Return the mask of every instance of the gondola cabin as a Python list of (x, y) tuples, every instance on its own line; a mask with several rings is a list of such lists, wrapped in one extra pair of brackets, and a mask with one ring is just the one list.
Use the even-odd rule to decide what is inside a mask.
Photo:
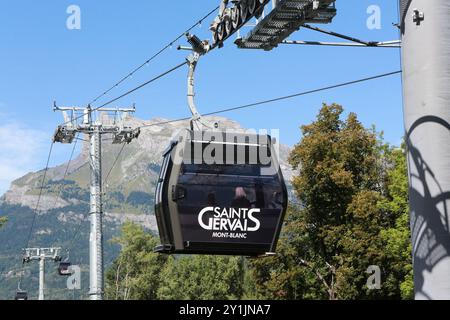
[(171, 144), (165, 153), (158, 183), (156, 188), (155, 209), (161, 243), (154, 251), (169, 254), (206, 254), (229, 255), (260, 256), (274, 253), (287, 207), (288, 200), (286, 188), (274, 144), (270, 136), (244, 133), (207, 132), (187, 130), (187, 134)]
[(70, 269), (71, 263), (69, 262), (60, 262), (58, 268), (58, 274), (62, 276), (70, 276), (72, 273)]
[(27, 291), (18, 290), (16, 293), (15, 298), (15, 300), (28, 300), (28, 296)]

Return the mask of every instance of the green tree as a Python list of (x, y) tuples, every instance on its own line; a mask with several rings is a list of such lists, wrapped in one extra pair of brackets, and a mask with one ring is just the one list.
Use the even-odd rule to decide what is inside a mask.
[(392, 166), (388, 171), (388, 196), (386, 201), (380, 204), (385, 211), (393, 212), (396, 223), (389, 228), (381, 231), (381, 237), (383, 241), (388, 259), (395, 268), (398, 274), (392, 274), (401, 279), (400, 288), (402, 299), (412, 299), (414, 296), (413, 271), (411, 262), (411, 256), (412, 248), (410, 236), (409, 216), (408, 193), (407, 163), (405, 153), (405, 144), (399, 149), (393, 149), (389, 156), (389, 159)]
[(156, 293), (161, 282), (161, 273), (167, 261), (167, 257), (153, 252), (154, 247), (159, 243), (158, 239), (150, 234), (146, 233), (143, 228), (133, 223), (127, 223), (123, 224), (121, 236), (113, 240), (121, 246), (121, 253), (107, 273), (106, 278), (106, 298), (113, 300), (153, 300), (157, 298)]
[(240, 299), (243, 295), (244, 273), (244, 263), (243, 259), (239, 257), (217, 256), (200, 256), (187, 256), (179, 258), (171, 258), (163, 272), (161, 285), (158, 291), (158, 298), (165, 300), (229, 300)]
[[(411, 261), (410, 255), (407, 205), (407, 188), (405, 184), (404, 157), (402, 153), (394, 150), (382, 142), (373, 129), (366, 129), (358, 120), (356, 114), (350, 113), (345, 120), (340, 120), (344, 109), (337, 104), (323, 106), (315, 122), (302, 127), (303, 139), (293, 150), (290, 156), (290, 163), (301, 172), (294, 178), (293, 185), (301, 207), (289, 209), (278, 248), (279, 256), (253, 262), (250, 271), (258, 293), (265, 298), (290, 299), (357, 299), (409, 297)], [(370, 265), (378, 265), (382, 273), (381, 290), (370, 290), (366, 285), (369, 275), (366, 271)]]
[(174, 257), (153, 253), (154, 248), (160, 240), (145, 232), (143, 228), (133, 223), (127, 223), (123, 225), (121, 235), (113, 241), (121, 245), (121, 251), (119, 256), (108, 271), (106, 277), (106, 298), (113, 300), (151, 300), (160, 299), (169, 300), (174, 299), (197, 300), (220, 299), (239, 299), (243, 297), (245, 283), (249, 283), (245, 280), (244, 268), (245, 260), (239, 257), (217, 256), (192, 256)]
[(0, 228), (2, 228), (5, 223), (6, 225), (7, 219), (6, 217), (0, 217)]

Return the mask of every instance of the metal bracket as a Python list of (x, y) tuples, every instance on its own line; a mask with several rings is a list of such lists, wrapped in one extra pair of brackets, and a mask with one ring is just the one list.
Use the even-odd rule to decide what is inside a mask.
[(56, 248), (52, 247), (54, 248), (29, 248), (23, 249), (24, 253), (23, 258), (23, 262), (25, 263), (29, 263), (32, 261), (38, 261), (41, 259), (49, 259), (55, 261), (55, 262), (60, 260), (60, 254), (61, 248)]
[(424, 22), (424, 13), (420, 11), (417, 9), (413, 9), (413, 22), (417, 23), (416, 24), (416, 25), (420, 25), (423, 20)]
[(280, 43), (285, 44), (312, 45), (331, 46), (371, 47), (395, 48), (399, 48), (401, 44), (401, 40), (385, 41), (382, 42), (378, 41), (366, 41), (339, 33), (322, 29), (317, 27), (304, 24), (302, 28), (305, 28), (325, 34), (342, 39), (347, 40), (351, 42), (332, 42), (310, 41), (298, 41), (286, 40)]
[(192, 115), (191, 120), (191, 128), (193, 125), (196, 121), (200, 121), (201, 116), (198, 111), (195, 104), (194, 97), (195, 99), (194, 84), (194, 76), (197, 64), (200, 57), (200, 54), (196, 52), (192, 53), (194, 54), (188, 56), (187, 59), (188, 64), (189, 68), (188, 77), (188, 84), (187, 82), (188, 90), (187, 97), (188, 101), (188, 105)]
[(401, 41), (397, 40), (372, 43), (371, 45), (367, 45), (359, 43), (349, 42), (330, 42), (308, 41), (290, 40), (286, 40), (280, 43), (282, 44), (289, 45), (302, 45), (319, 46), (323, 46), (346, 47), (355, 47), (378, 48), (401, 48)]

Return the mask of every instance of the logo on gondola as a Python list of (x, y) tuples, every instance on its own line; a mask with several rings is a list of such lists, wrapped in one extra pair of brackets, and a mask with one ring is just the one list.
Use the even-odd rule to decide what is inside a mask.
[[(259, 230), (261, 225), (260, 221), (253, 214), (260, 213), (260, 209), (234, 208), (206, 207), (200, 211), (198, 218), (198, 222), (201, 227), (206, 230), (217, 231), (247, 232), (254, 232)], [(211, 216), (208, 219), (207, 215)]]

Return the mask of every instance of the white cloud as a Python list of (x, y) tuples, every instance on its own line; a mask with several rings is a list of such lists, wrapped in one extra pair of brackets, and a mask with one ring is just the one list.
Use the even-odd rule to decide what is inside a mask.
[(29, 172), (34, 171), (45, 166), (42, 162), (48, 152), (49, 138), (48, 133), (27, 127), (23, 124), (16, 121), (0, 122), (0, 196), (9, 188), (11, 182)]

